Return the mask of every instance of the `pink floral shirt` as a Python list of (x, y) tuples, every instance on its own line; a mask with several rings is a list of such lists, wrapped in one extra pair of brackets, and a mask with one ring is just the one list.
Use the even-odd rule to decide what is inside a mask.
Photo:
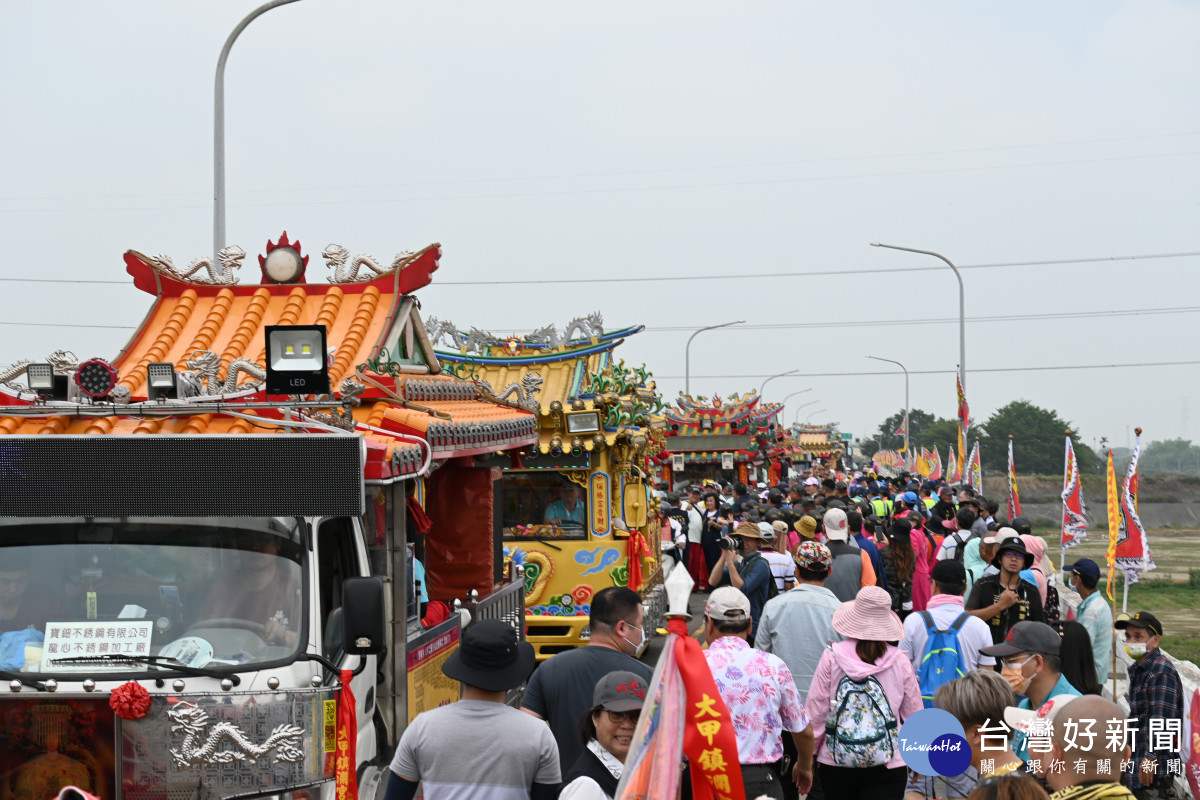
[(750, 647), (744, 639), (736, 636), (723, 636), (710, 644), (705, 654), (717, 687), (728, 708), (735, 727), (740, 764), (763, 764), (777, 762), (784, 754), (780, 731), (802, 732), (809, 723), (789, 669), (779, 657)]

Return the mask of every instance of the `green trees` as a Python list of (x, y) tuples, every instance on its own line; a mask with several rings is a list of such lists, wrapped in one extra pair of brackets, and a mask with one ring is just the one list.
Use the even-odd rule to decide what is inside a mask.
[[(998, 409), (982, 423), (973, 421), (966, 444), (968, 454), (977, 436), (980, 440), (981, 460), (985, 474), (996, 474), (1007, 469), (1008, 435), (1014, 436), (1016, 466), (1019, 474), (1060, 475), (1064, 467), (1064, 433), (1069, 427), (1081, 471), (1087, 474), (1095, 471), (1098, 463), (1095, 453), (1080, 440), (1072, 424), (1060, 418), (1056, 411), (1042, 408), (1022, 399)], [(944, 466), (948, 467), (948, 454), (951, 444), (957, 449), (958, 418), (941, 418), (919, 408), (910, 411), (910, 442), (913, 450), (936, 447), (941, 454)], [(904, 418), (902, 410), (885, 419), (871, 438), (864, 441), (863, 455), (868, 457), (881, 449), (899, 450), (903, 444), (903, 437), (895, 434)], [(1193, 447), (1190, 457), (1175, 447), (1163, 450), (1163, 464), (1178, 465), (1177, 470), (1197, 469), (1200, 464), (1200, 447)], [(1143, 465), (1150, 456), (1152, 449), (1166, 443), (1155, 442), (1143, 455)]]
[(981, 459), (985, 473), (1007, 470), (1008, 435), (1014, 436), (1015, 461), (1018, 473), (1050, 475), (1061, 473), (1064, 467), (1064, 433), (1066, 429), (1072, 429), (1072, 440), (1081, 471), (1087, 473), (1095, 470), (1095, 455), (1090, 448), (1081, 443), (1073, 426), (1059, 417), (1056, 411), (1042, 408), (1023, 400), (1016, 400), (998, 409), (979, 427)]
[(1190, 440), (1178, 439), (1153, 441), (1142, 452), (1139, 464), (1139, 472), (1146, 474), (1179, 474), (1194, 475), (1200, 473), (1200, 447), (1194, 446)]

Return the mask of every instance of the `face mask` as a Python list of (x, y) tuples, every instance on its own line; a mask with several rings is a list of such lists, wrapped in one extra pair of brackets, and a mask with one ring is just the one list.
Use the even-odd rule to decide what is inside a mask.
[(636, 644), (623, 636), (621, 638), (632, 647), (635, 653), (640, 650), (646, 640), (645, 630), (631, 625), (629, 626), (639, 630), (639, 640)]
[(1147, 652), (1147, 644), (1143, 642), (1131, 642), (1125, 644), (1125, 650), (1128, 655), (1135, 660), (1139, 660), (1145, 656)]
[(1017, 695), (1025, 695), (1033, 677), (1034, 676), (1024, 677), (1022, 672), (1023, 666), (1028, 662), (1029, 658), (1025, 661), (1011, 665), (1005, 664), (1002, 668), (1001, 675), (1009, 684)]

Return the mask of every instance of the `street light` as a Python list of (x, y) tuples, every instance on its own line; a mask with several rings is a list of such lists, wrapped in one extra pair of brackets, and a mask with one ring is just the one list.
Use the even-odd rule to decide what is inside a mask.
[(812, 387), (794, 392), (786, 396), (783, 401), (781, 401), (780, 405), (785, 405), (788, 399), (795, 396), (812, 391)]
[(224, 140), (224, 69), (230, 51), (236, 39), (241, 33), (254, 19), (273, 8), (291, 3), (298, 0), (270, 0), (256, 9), (244, 18), (228, 37), (221, 51), (216, 69), (214, 101), (214, 206), (213, 255), (215, 260), (220, 250), (226, 246), (225, 213)]
[(901, 368), (904, 372), (905, 378), (905, 407), (904, 420), (905, 462), (907, 468), (911, 455), (909, 444), (909, 375), (904, 365), (897, 361), (868, 355), (867, 358), (895, 364)]
[(689, 338), (685, 347), (685, 394), (690, 397), (690, 345), (695, 336), (704, 331), (727, 327), (739, 324), (743, 324), (745, 320), (740, 320), (711, 326), (703, 327), (693, 332)]
[(961, 382), (964, 393), (966, 389), (965, 328), (965, 293), (963, 281), (960, 271), (948, 258), (936, 252), (875, 242), (870, 242), (871, 246), (911, 252), (933, 256), (943, 261), (951, 267), (958, 280), (959, 288), (960, 358), (959, 365)]
[(798, 368), (770, 376), (763, 381), (760, 387), (758, 394), (759, 398), (761, 399), (763, 395), (763, 390), (766, 384), (776, 378), (794, 374), (799, 371)]
[(804, 404), (797, 406), (796, 410), (796, 414), (794, 418), (794, 424), (798, 424), (799, 415), (799, 411), (804, 408), (820, 402), (822, 402), (818, 400), (814, 400)]
[(817, 409), (809, 414), (806, 418), (806, 424), (808, 424), (811, 419), (815, 414), (822, 413), (826, 411), (826, 409)]

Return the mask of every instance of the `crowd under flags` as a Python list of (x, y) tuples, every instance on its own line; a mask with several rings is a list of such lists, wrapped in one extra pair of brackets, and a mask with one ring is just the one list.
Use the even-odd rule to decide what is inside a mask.
[(1064, 486), (1061, 495), (1063, 503), (1061, 546), (1061, 555), (1064, 565), (1066, 549), (1080, 543), (1087, 536), (1087, 515), (1086, 506), (1083, 497), (1078, 463), (1069, 430), (1066, 435), (1065, 454)]
[(1008, 449), (1008, 517), (1010, 521), (1022, 513), (1020, 503), (1015, 469), (1013, 436), (1009, 434)]

